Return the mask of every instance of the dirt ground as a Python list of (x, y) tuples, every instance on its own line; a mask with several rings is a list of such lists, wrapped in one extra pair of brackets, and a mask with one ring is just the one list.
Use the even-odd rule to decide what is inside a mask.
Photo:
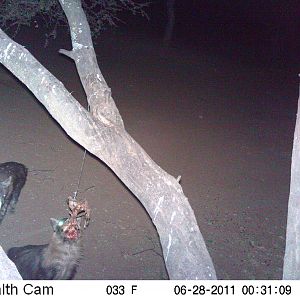
[[(159, 41), (141, 36), (117, 33), (105, 35), (96, 48), (100, 67), (110, 87), (128, 131), (160, 166), (175, 177), (181, 175), (183, 189), (191, 204), (215, 266), (218, 279), (280, 279), (282, 274), (291, 156), (298, 87), (297, 73), (292, 70), (269, 67), (259, 67), (246, 60), (225, 58), (215, 53), (179, 46), (162, 55)], [(13, 246), (47, 243), (51, 235), (49, 218), (67, 216), (65, 199), (76, 190), (83, 152), (82, 148), (72, 141), (26, 88), (1, 67), (0, 72), (0, 162), (17, 161), (25, 164), (29, 169), (28, 180), (22, 192), (14, 215), (7, 215), (0, 228), (0, 243), (5, 250)], [(84, 236), (84, 256), (75, 279), (168, 279), (156, 230), (144, 209), (136, 199), (105, 165), (89, 154), (85, 163), (79, 196), (88, 200), (92, 209), (92, 221)], [(55, 41), (47, 49), (41, 48), (41, 43), (29, 37), (25, 39), (20, 41), (48, 68), (57, 76), (80, 102), (84, 104), (84, 96), (73, 62), (57, 53), (58, 48), (68, 47), (67, 38)]]

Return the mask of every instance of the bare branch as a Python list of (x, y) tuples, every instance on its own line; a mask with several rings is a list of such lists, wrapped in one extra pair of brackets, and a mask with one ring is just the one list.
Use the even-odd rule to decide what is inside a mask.
[[(96, 57), (92, 41), (88, 22), (84, 13), (81, 7), (81, 3), (79, 0), (65, 1), (59, 0), (66, 14), (70, 27), (73, 50), (72, 51), (73, 54), (68, 56), (73, 58), (84, 89), (86, 93), (88, 102), (92, 115), (103, 122), (108, 126), (116, 125), (114, 126), (124, 127), (123, 121), (119, 112), (111, 95), (111, 91), (106, 82), (98, 66)], [(63, 53), (67, 53), (64, 50)]]
[(59, 52), (60, 53), (67, 56), (68, 57), (74, 60), (76, 60), (76, 58), (73, 52), (71, 51), (66, 50), (64, 49), (60, 49)]

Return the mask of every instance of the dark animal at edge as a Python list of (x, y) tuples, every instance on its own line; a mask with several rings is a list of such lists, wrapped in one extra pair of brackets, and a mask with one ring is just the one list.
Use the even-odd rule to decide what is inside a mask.
[(0, 224), (1, 224), (7, 212), (14, 212), (17, 203), (22, 189), (26, 181), (28, 169), (22, 164), (15, 162), (7, 162), (0, 164)]

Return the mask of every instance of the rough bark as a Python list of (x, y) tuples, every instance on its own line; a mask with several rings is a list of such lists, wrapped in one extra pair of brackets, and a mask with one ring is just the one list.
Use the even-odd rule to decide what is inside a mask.
[(291, 176), (290, 189), (288, 209), (287, 228), (286, 233), (286, 246), (284, 260), (283, 275), (283, 279), (290, 280), (296, 279), (299, 280), (300, 278), (300, 212), (300, 92), (299, 90), (298, 108), (294, 137), (292, 157), (291, 170)]
[(17, 269), (15, 265), (7, 256), (3, 250), (1, 246), (0, 247), (0, 280), (22, 280), (22, 278)]
[(74, 60), (90, 106), (90, 112), (83, 108), (54, 76), (48, 71), (24, 48), (11, 40), (4, 32), (0, 30), (0, 62), (25, 84), (35, 95), (53, 117), (59, 123), (69, 136), (108, 165), (120, 179), (133, 193), (141, 202), (147, 211), (156, 227), (160, 238), (166, 265), (170, 279), (216, 279), (215, 270), (195, 218), (194, 213), (177, 180), (160, 168), (132, 138), (125, 130), (122, 119), (111, 96), (111, 93), (99, 69), (91, 39), (90, 31), (79, 0), (60, 0), (69, 22), (73, 47), (71, 51), (61, 50), (60, 52), (67, 55)]

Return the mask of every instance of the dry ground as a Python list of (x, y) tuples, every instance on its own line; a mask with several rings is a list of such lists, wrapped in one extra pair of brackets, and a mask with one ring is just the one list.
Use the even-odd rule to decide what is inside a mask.
[[(228, 60), (216, 55), (181, 47), (177, 47), (162, 55), (157, 41), (134, 35), (106, 34), (97, 48), (100, 67), (112, 91), (128, 131), (160, 166), (176, 177), (181, 174), (183, 189), (189, 200), (197, 218), (220, 279), (280, 279), (282, 273), (292, 142), (296, 112), (297, 88), (297, 74), (289, 71), (256, 67), (241, 60)], [(15, 161), (24, 163), (30, 171), (15, 214), (7, 216), (0, 228), (0, 243), (6, 250), (12, 246), (47, 243), (51, 235), (49, 217), (61, 217), (66, 215), (65, 199), (75, 191), (80, 168), (83, 150), (66, 135), (26, 88), (1, 68), (0, 73), (0, 162)], [(144, 209), (108, 168), (92, 156), (87, 156), (79, 196), (86, 198), (92, 207), (92, 221), (84, 236), (84, 256), (75, 279), (166, 279), (167, 276), (156, 231)], [(83, 104), (84, 96), (74, 67), (71, 61), (57, 54), (58, 49), (67, 46), (59, 39), (46, 49), (27, 37), (25, 46), (51, 70)]]

